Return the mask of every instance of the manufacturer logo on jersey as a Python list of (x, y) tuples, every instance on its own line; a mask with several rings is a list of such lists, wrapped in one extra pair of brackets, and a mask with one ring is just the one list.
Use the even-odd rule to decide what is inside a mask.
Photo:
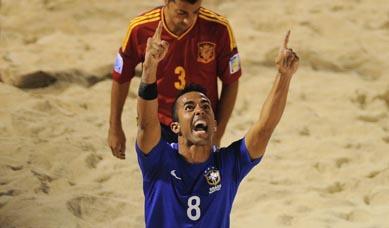
[(176, 175), (176, 170), (171, 170), (170, 174), (174, 177), (179, 180), (181, 180), (181, 178)]
[(215, 58), (215, 50), (216, 44), (209, 42), (202, 42), (198, 43), (198, 56), (197, 61), (200, 62), (204, 63), (208, 63), (214, 60)]
[(209, 194), (213, 194), (212, 193), (220, 190), (221, 189), (221, 185), (220, 183), (221, 179), (219, 170), (213, 167), (209, 167), (204, 173), (204, 176), (207, 182), (211, 187), (209, 189)]
[(229, 62), (230, 74), (233, 74), (239, 71), (241, 67), (239, 54), (238, 53), (234, 55), (230, 58)]
[(123, 59), (119, 53), (118, 53), (115, 60), (114, 66), (114, 70), (115, 72), (120, 74), (122, 73), (123, 63)]

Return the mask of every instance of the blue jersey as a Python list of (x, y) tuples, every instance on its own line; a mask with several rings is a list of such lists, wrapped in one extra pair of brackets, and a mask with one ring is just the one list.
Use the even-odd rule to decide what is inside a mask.
[(152, 150), (148, 155), (144, 155), (137, 145), (136, 148), (139, 163), (143, 177), (143, 187), (145, 198), (145, 220), (147, 228), (152, 228), (156, 227), (161, 228), (165, 227), (170, 228), (203, 227), (229, 227), (231, 207), (241, 181), (254, 166), (259, 163), (261, 159), (251, 160), (246, 147), (244, 139), (241, 139), (224, 148), (214, 151), (206, 162), (199, 164), (189, 164), (178, 152), (177, 144), (169, 144), (162, 139)]

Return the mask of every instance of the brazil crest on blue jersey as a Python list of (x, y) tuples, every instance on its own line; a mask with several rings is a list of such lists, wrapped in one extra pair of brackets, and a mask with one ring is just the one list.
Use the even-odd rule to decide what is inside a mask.
[(138, 160), (143, 176), (143, 187), (145, 198), (145, 220), (147, 228), (184, 228), (195, 227), (220, 228), (229, 227), (231, 207), (241, 181), (255, 165), (259, 163), (261, 159), (251, 160), (246, 147), (244, 139), (239, 140), (226, 147), (214, 151), (206, 162), (199, 164), (189, 164), (178, 152), (177, 144), (169, 144), (162, 139), (148, 155), (144, 155), (138, 146), (136, 145)]

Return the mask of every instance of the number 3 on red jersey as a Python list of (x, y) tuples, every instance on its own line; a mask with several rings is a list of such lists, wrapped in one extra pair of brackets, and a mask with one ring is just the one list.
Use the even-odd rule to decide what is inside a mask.
[(174, 87), (178, 90), (183, 90), (185, 88), (186, 84), (185, 76), (186, 78), (185, 69), (183, 67), (179, 66), (178, 65), (175, 69), (174, 73), (178, 76), (178, 81), (174, 83)]

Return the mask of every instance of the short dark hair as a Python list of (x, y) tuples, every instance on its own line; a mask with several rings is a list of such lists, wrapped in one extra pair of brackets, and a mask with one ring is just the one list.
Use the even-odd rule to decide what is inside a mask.
[(202, 93), (207, 96), (207, 92), (205, 88), (200, 85), (192, 83), (188, 85), (184, 88), (184, 89), (180, 91), (176, 97), (172, 107), (172, 119), (174, 122), (178, 121), (178, 116), (176, 110), (177, 102), (178, 98), (187, 93), (192, 92), (198, 92)]
[[(198, 0), (181, 0), (187, 2), (191, 4), (193, 4), (197, 3)], [(168, 0), (168, 2), (174, 2), (177, 0)]]

